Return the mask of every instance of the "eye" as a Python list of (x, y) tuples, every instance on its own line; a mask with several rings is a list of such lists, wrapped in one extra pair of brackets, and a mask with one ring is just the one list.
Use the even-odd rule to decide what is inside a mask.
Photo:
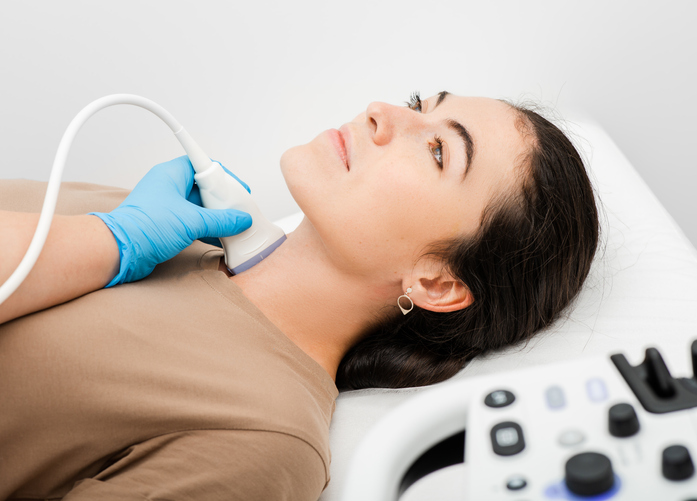
[(421, 113), (422, 109), (422, 105), (419, 92), (416, 91), (411, 94), (409, 101), (406, 102), (406, 104), (410, 109)]
[(434, 139), (435, 145), (429, 145), (430, 151), (438, 165), (441, 170), (443, 169), (442, 150), (443, 142), (439, 136), (435, 136)]
[[(434, 136), (434, 141), (435, 145), (429, 143), (429, 149), (436, 162), (441, 170), (443, 169), (442, 149), (443, 143), (442, 139), (438, 136)], [(411, 94), (409, 101), (405, 103), (410, 109), (422, 113), (422, 105), (419, 92), (416, 91)]]

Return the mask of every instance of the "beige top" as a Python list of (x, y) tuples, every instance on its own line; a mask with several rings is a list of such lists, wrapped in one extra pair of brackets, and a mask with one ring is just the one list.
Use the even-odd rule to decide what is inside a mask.
[[(328, 429), (338, 391), (327, 372), (276, 328), (217, 267), (222, 251), (198, 241), (175, 258), (157, 267), (150, 277), (138, 282), (96, 291), (58, 306), (0, 325), (0, 499), (123, 500), (127, 499), (158, 500), (316, 500), (329, 480), (330, 459)], [(112, 210), (125, 196), (126, 191), (81, 183), (63, 183), (57, 213), (70, 214)], [(45, 182), (0, 181), (0, 209), (39, 212), (45, 190)]]

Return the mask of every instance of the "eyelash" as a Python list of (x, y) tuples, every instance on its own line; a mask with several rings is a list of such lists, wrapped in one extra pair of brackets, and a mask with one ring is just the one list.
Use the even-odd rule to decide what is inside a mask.
[(418, 112), (421, 112), (422, 106), (421, 100), (420, 98), (420, 94), (417, 90), (410, 95), (409, 101), (406, 102), (407, 106), (412, 110), (417, 111), (417, 107), (418, 108)]
[[(435, 146), (429, 143), (429, 150), (441, 170), (443, 169), (442, 151), (443, 141), (437, 134), (434, 138)], [(422, 105), (419, 92), (417, 91), (412, 93), (408, 102), (406, 102), (408, 108), (414, 111), (421, 113), (422, 111)]]

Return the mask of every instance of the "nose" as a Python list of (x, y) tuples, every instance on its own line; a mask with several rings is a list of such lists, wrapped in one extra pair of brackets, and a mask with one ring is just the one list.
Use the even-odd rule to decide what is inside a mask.
[(373, 140), (376, 144), (381, 146), (387, 144), (393, 137), (397, 123), (399, 111), (399, 107), (380, 102), (374, 102), (369, 104), (366, 110), (365, 117), (367, 123), (371, 129), (373, 136)]

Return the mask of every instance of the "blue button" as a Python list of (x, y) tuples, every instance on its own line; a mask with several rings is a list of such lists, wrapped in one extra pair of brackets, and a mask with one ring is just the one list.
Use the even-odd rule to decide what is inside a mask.
[(600, 402), (606, 400), (608, 396), (607, 389), (605, 384), (602, 379), (598, 378), (594, 378), (587, 381), (586, 386), (587, 393), (590, 400), (594, 402)]
[(545, 396), (547, 404), (551, 409), (556, 409), (563, 408), (566, 404), (565, 400), (565, 396), (564, 392), (562, 388), (558, 386), (550, 386), (545, 392)]

